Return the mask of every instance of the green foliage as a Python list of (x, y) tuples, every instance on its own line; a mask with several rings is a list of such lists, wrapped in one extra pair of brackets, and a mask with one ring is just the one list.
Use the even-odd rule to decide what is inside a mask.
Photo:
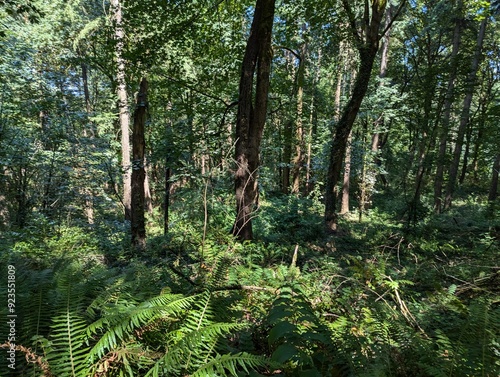
[(283, 370), (284, 375), (291, 376), (309, 375), (313, 376), (329, 375), (339, 368), (336, 350), (326, 327), (315, 314), (311, 306), (300, 292), (296, 290), (299, 286), (285, 287), (281, 288), (278, 296), (272, 304), (264, 324), (269, 328), (267, 338), (271, 359), (280, 365)]

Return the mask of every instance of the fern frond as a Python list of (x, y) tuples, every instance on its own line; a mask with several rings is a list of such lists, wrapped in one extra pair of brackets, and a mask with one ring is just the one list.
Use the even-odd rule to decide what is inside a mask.
[(86, 376), (86, 363), (85, 363), (88, 347), (84, 347), (84, 338), (85, 330), (87, 325), (85, 320), (69, 309), (67, 312), (58, 316), (53, 318), (52, 332), (50, 337), (51, 343), (47, 357), (53, 371), (55, 375), (63, 377), (64, 376)]
[(210, 361), (213, 357), (217, 343), (220, 338), (244, 327), (244, 325), (236, 323), (214, 323), (202, 328), (186, 333), (182, 329), (170, 335), (176, 341), (167, 345), (167, 351), (161, 359), (160, 358), (146, 376), (151, 376), (156, 377), (161, 376), (165, 373), (170, 372), (190, 371), (195, 370)]
[(219, 374), (223, 376), (227, 375), (227, 370), (232, 376), (237, 376), (238, 370), (244, 370), (248, 374), (250, 373), (250, 369), (254, 369), (267, 366), (269, 362), (265, 357), (253, 355), (245, 352), (241, 352), (236, 354), (232, 354), (218, 355), (212, 360), (196, 370), (190, 377), (200, 377), (213, 376)]
[(132, 336), (134, 330), (154, 321), (159, 318), (164, 318), (173, 317), (190, 307), (196, 299), (196, 296), (186, 297), (176, 294), (165, 294), (153, 298), (144, 302), (138, 306), (120, 307), (114, 312), (89, 325), (86, 332), (89, 337), (97, 334), (104, 328), (105, 332), (101, 337), (97, 343), (92, 349), (88, 356), (89, 361), (93, 363), (96, 358), (101, 358), (107, 351), (116, 347), (122, 341)]

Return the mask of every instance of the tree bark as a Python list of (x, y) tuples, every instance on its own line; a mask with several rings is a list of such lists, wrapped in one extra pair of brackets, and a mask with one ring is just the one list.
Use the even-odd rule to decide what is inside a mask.
[(114, 16), (115, 36), (115, 55), (117, 67), (116, 76), (119, 114), (119, 119), (121, 134), (122, 167), (123, 195), (122, 201), (124, 208), (125, 220), (131, 220), (131, 183), (130, 160), (130, 135), (129, 128), (130, 124), (128, 104), (128, 97), (126, 85), (125, 64), (125, 60), (123, 54), (125, 35), (122, 18), (122, 9), (120, 0), (111, 0), (112, 11)]
[(131, 183), (131, 192), (132, 196), (131, 205), (131, 225), (132, 245), (141, 250), (145, 250), (146, 242), (145, 217), (145, 191), (144, 187), (145, 175), (144, 159), (145, 153), (145, 139), (144, 134), (147, 111), (147, 96), (148, 84), (146, 78), (142, 78), (139, 92), (137, 96), (136, 107), (134, 112), (133, 135), (132, 139), (133, 153)]
[[(272, 54), (271, 40), (275, 6), (275, 0), (257, 0), (256, 3), (254, 16), (243, 60), (239, 89), (239, 98), (236, 130), (235, 159), (237, 166), (235, 177), (236, 216), (232, 234), (241, 240), (253, 240), (252, 218), (258, 193), (257, 178), (259, 163), (259, 152), (266, 116)], [(256, 72), (255, 96), (254, 93), (254, 76)], [(252, 98), (255, 97), (255, 104)]]
[(448, 182), (444, 204), (444, 210), (451, 208), (452, 200), (455, 188), (459, 168), (463, 142), (470, 115), (470, 111), (474, 89), (476, 82), (476, 78), (479, 65), (482, 54), (482, 49), (488, 17), (485, 17), (480, 24), (480, 28), (477, 39), (476, 49), (467, 81), (467, 89), (463, 104), (462, 112), (453, 156), (453, 160), (450, 166)]
[(375, 58), (378, 50), (379, 40), (379, 31), (383, 14), (385, 9), (386, 1), (380, 0), (372, 0), (371, 12), (368, 8), (368, 2), (366, 2), (364, 18), (369, 21), (366, 25), (365, 33), (363, 37), (358, 33), (358, 29), (355, 18), (348, 0), (341, 0), (348, 14), (350, 23), (350, 28), (356, 41), (360, 59), (356, 80), (351, 97), (343, 111), (342, 115), (337, 125), (331, 148), (327, 176), (325, 203), (325, 221), (328, 228), (332, 230), (336, 230), (337, 224), (337, 215), (336, 211), (339, 192), (336, 186), (340, 178), (342, 167), (342, 163), (346, 150), (348, 137), (367, 91)]

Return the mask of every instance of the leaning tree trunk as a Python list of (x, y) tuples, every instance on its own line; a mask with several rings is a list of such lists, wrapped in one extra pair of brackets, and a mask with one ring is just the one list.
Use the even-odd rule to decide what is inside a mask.
[(125, 61), (123, 54), (125, 36), (122, 19), (122, 9), (120, 0), (110, 0), (114, 15), (116, 48), (115, 46), (115, 55), (117, 67), (116, 75), (119, 115), (119, 120), (121, 132), (122, 168), (123, 192), (123, 197), (122, 201), (124, 208), (125, 220), (131, 220), (131, 183), (130, 160), (130, 138), (129, 127), (130, 123), (128, 105), (128, 97), (126, 88)]
[(471, 70), (467, 79), (467, 89), (463, 104), (462, 112), (453, 156), (453, 160), (450, 166), (448, 182), (444, 203), (444, 209), (450, 209), (457, 179), (464, 137), (467, 127), (469, 121), (471, 104), (475, 86), (477, 73), (482, 53), (482, 49), (488, 17), (485, 17), (481, 23), (478, 35), (475, 54), (471, 66)]
[[(337, 125), (330, 153), (329, 164), (327, 175), (325, 202), (325, 221), (328, 228), (335, 231), (337, 224), (337, 204), (339, 193), (337, 186), (340, 179), (342, 169), (342, 165), (347, 145), (348, 138), (364, 97), (367, 91), (375, 58), (377, 54), (379, 43), (379, 30), (386, 3), (384, 0), (372, 0), (371, 12), (368, 6), (368, 2), (365, 2), (365, 9), (364, 20), (369, 21), (365, 26), (365, 31), (363, 37), (359, 33), (355, 17), (348, 0), (341, 0), (348, 14), (351, 32), (354, 36), (359, 53), (360, 61), (356, 80), (351, 97), (343, 111), (342, 115)], [(371, 13), (371, 19), (368, 17)]]
[[(252, 219), (258, 194), (257, 177), (259, 162), (259, 152), (266, 116), (272, 54), (271, 40), (275, 5), (275, 0), (257, 0), (255, 10), (254, 17), (243, 60), (239, 89), (239, 98), (236, 130), (235, 159), (237, 166), (235, 177), (236, 217), (232, 232), (237, 237), (242, 240), (253, 240)], [(256, 72), (255, 95), (254, 92), (254, 76)]]
[(140, 84), (140, 89), (137, 96), (136, 107), (134, 113), (133, 134), (132, 138), (133, 150), (131, 184), (131, 225), (132, 245), (142, 250), (146, 247), (145, 214), (145, 188), (144, 190), (145, 174), (144, 160), (145, 154), (145, 140), (144, 133), (147, 111), (147, 90), (148, 86), (147, 81), (144, 77)]

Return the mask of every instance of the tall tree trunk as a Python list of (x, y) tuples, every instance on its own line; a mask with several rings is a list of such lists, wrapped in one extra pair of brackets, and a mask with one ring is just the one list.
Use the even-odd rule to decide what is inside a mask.
[(146, 243), (145, 216), (145, 189), (144, 185), (145, 179), (145, 169), (144, 165), (145, 149), (145, 137), (144, 133), (147, 113), (147, 96), (148, 84), (146, 78), (142, 78), (139, 92), (137, 96), (136, 107), (134, 113), (133, 132), (132, 141), (133, 153), (131, 183), (132, 181), (131, 190), (132, 197), (131, 204), (131, 226), (132, 244), (136, 247), (141, 250), (145, 249)]
[(124, 208), (125, 220), (131, 220), (131, 183), (130, 160), (130, 134), (129, 130), (130, 122), (128, 103), (128, 97), (126, 85), (125, 62), (123, 54), (125, 35), (122, 18), (122, 9), (120, 0), (111, 0), (112, 11), (114, 16), (115, 36), (115, 55), (117, 67), (116, 76), (118, 101), (119, 115), (119, 119), (121, 135), (122, 169), (123, 191), (123, 196), (122, 201)]
[[(303, 97), (305, 74), (305, 62), (307, 47), (306, 42), (303, 42), (300, 50), (299, 59), (299, 63), (297, 73), (297, 94), (296, 117), (295, 125), (296, 127), (296, 152), (293, 164), (293, 176), (292, 193), (299, 194), (300, 190), (300, 177), (304, 162), (304, 157), (305, 143), (302, 114), (303, 116)], [(303, 29), (305, 33), (305, 25)]]
[(325, 201), (325, 222), (329, 229), (335, 230), (337, 225), (337, 215), (336, 211), (338, 196), (337, 184), (340, 178), (342, 168), (342, 164), (346, 149), (348, 137), (367, 91), (375, 58), (378, 50), (379, 32), (382, 17), (385, 9), (386, 1), (380, 0), (372, 0), (371, 13), (366, 0), (365, 7), (364, 19), (370, 22), (366, 24), (365, 32), (363, 36), (359, 34), (354, 15), (349, 0), (341, 0), (348, 14), (351, 32), (352, 32), (356, 41), (360, 59), (356, 80), (351, 98), (344, 109), (341, 117), (337, 125), (331, 148), (327, 177)]
[(340, 214), (345, 214), (349, 212), (350, 187), (350, 181), (351, 159), (351, 152), (352, 148), (351, 144), (352, 136), (352, 131), (351, 131), (348, 138), (345, 156), (344, 167), (344, 172), (342, 190), (342, 197)]
[(498, 193), (498, 182), (499, 178), (500, 162), (500, 153), (497, 155), (493, 165), (491, 183), (488, 197), (488, 201), (492, 202), (496, 200)]
[(169, 220), (170, 200), (170, 192), (171, 186), (170, 182), (171, 172), (171, 168), (168, 167), (169, 161), (167, 157), (166, 162), (167, 166), (165, 170), (165, 187), (164, 208), (164, 234), (165, 236), (168, 232), (169, 226)]
[[(457, 75), (457, 57), (461, 41), (462, 21), (461, 17), (457, 16), (454, 30), (452, 52), (451, 51), (450, 62), (451, 68), (447, 86), (447, 90), (445, 98), (443, 115), (442, 120), (442, 127), (438, 153), (437, 164), (434, 186), (434, 210), (436, 213), (440, 213), (442, 209), (442, 196), (446, 150), (451, 115), (451, 111), (454, 95), (455, 87), (455, 83)], [(459, 1), (457, 5), (457, 15), (461, 15), (461, 1)]]
[[(382, 113), (378, 119), (374, 123), (374, 129), (371, 144), (371, 152), (373, 160), (373, 164), (370, 164), (370, 168), (367, 175), (370, 177), (374, 185), (378, 168), (383, 164), (380, 158), (381, 140), (381, 133), (385, 123), (384, 114)], [(380, 80), (379, 87), (381, 89), (384, 85), (384, 79), (387, 75), (387, 70), (389, 57), (390, 35), (390, 30), (389, 28), (382, 42), (381, 55), (381, 59), (379, 75)], [(391, 20), (394, 10), (394, 6), (391, 5), (386, 14), (386, 23), (389, 24)], [(384, 186), (387, 186), (387, 181), (384, 174), (380, 174), (378, 175)], [(371, 196), (371, 192), (367, 193)], [(370, 191), (374, 188), (372, 187)]]
[[(239, 91), (239, 98), (236, 131), (235, 160), (237, 164), (235, 179), (236, 217), (232, 232), (237, 237), (242, 240), (253, 240), (252, 217), (258, 193), (257, 176), (259, 164), (259, 152), (266, 116), (272, 54), (271, 40), (275, 6), (275, 0), (257, 0), (252, 24), (243, 60)], [(256, 71), (255, 96), (254, 95), (254, 75)], [(255, 97), (255, 104), (252, 98)]]
[(291, 120), (286, 120), (283, 131), (283, 146), (284, 144), (283, 153), (283, 167), (282, 171), (281, 188), (283, 194), (289, 194), (290, 184), (290, 178), (291, 174), (290, 164), (292, 153), (292, 136), (293, 124)]
[[(311, 97), (310, 111), (309, 116), (309, 125), (307, 143), (306, 170), (306, 182), (305, 195), (307, 195), (313, 191), (314, 185), (312, 175), (312, 155), (313, 133), (315, 133), (315, 114), (316, 110), (315, 103), (315, 97), (314, 92)], [(313, 87), (319, 82), (320, 78), (322, 51), (319, 47), (316, 63), (317, 64), (316, 73), (314, 78)]]
[[(351, 170), (352, 138), (352, 129), (348, 138), (344, 161), (344, 169), (342, 189), (342, 193), (340, 214), (345, 214), (349, 212), (350, 202), (350, 174)], [(337, 85), (335, 95), (335, 122), (338, 122), (340, 117), (342, 84), (342, 73), (341, 71), (337, 80)], [(350, 80), (350, 88), (353, 88), (356, 76), (356, 70), (352, 69)], [(346, 56), (344, 57), (346, 66), (354, 57), (350, 56), (352, 51), (349, 49)], [(341, 51), (343, 50), (341, 46)]]
[(462, 150), (463, 141), (470, 115), (470, 111), (474, 89), (476, 82), (476, 78), (481, 56), (482, 56), (482, 49), (488, 17), (485, 17), (480, 24), (480, 28), (477, 39), (476, 49), (467, 81), (467, 85), (466, 94), (464, 99), (462, 112), (454, 151), (453, 156), (453, 160), (450, 166), (448, 182), (444, 205), (444, 209), (449, 209), (451, 206), (457, 178)]
[[(94, 217), (93, 194), (92, 189), (86, 185), (80, 190), (85, 202), (83, 211), (89, 225), (94, 224)], [(88, 72), (87, 65), (84, 63), (81, 64), (82, 76), (82, 81), (83, 87), (85, 108), (88, 118), (92, 112), (90, 96), (88, 78)], [(90, 126), (84, 126), (83, 132), (83, 136), (93, 139), (95, 136), (94, 128), (91, 124), (87, 118), (87, 122)], [(85, 167), (80, 167), (79, 170), (82, 170), (82, 174)]]

